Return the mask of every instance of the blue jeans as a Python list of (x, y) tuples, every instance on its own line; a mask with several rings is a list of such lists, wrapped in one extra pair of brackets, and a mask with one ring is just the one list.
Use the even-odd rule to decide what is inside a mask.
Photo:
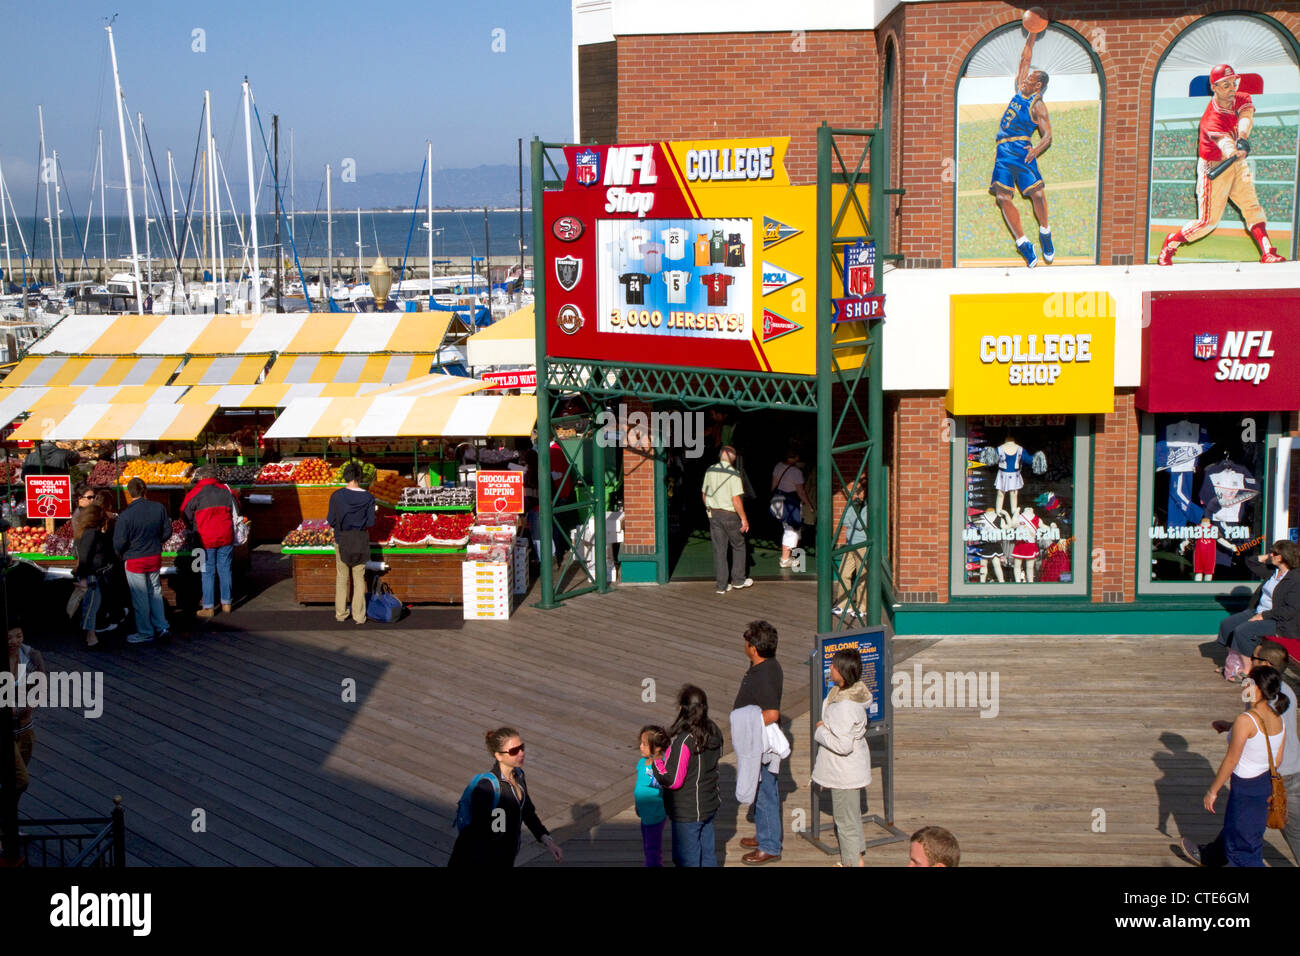
[(86, 631), (92, 631), (96, 630), (97, 615), (102, 603), (102, 596), (99, 584), (99, 579), (92, 574), (87, 580), (86, 590), (82, 600), (81, 613), (81, 621), (82, 629)]
[(205, 548), (205, 558), (201, 574), (202, 598), (201, 604), (204, 609), (212, 609), (214, 605), (214, 576), (220, 576), (220, 595), (222, 605), (229, 606), (232, 602), (232, 558), (234, 546), (232, 544), (216, 548)]
[(136, 620), (136, 633), (145, 636), (160, 636), (168, 631), (159, 572), (143, 573), (127, 571), (126, 576)]
[(782, 851), (783, 824), (782, 823), (778, 777), (764, 766), (760, 772), (759, 784), (754, 806), (756, 834), (759, 850), (772, 855), (780, 855)]
[(714, 817), (710, 816), (706, 821), (672, 821), (672, 856), (675, 867), (718, 867), (714, 830)]

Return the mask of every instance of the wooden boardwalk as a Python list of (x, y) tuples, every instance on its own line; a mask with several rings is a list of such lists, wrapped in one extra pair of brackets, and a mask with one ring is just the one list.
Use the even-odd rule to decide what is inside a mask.
[[(401, 626), (336, 625), (330, 608), (298, 608), (273, 556), (258, 553), (261, 592), (228, 620), (171, 644), (89, 654), (74, 639), (33, 635), (51, 669), (104, 672), (104, 715), (95, 721), (65, 710), (39, 713), (31, 788), (20, 805), (23, 817), (107, 815), (114, 794), (124, 795), (131, 865), (443, 865), (450, 851), (455, 803), (467, 779), (488, 767), (481, 733), (497, 724), (514, 724), (527, 740), (529, 781), (539, 810), (574, 865), (640, 865), (640, 833), (630, 799), (638, 727), (671, 720), (676, 690), (687, 680), (702, 685), (722, 726), (745, 665), (741, 634), (747, 621), (765, 617), (779, 628), (793, 756), (782, 770), (787, 829), (784, 865), (829, 865), (831, 859), (788, 832), (793, 811), (808, 808), (807, 652), (812, 644), (813, 584), (768, 584), (718, 597), (710, 584), (690, 582), (586, 596), (548, 613), (525, 604), (508, 623), (462, 622), (458, 610), (419, 610)], [(1168, 848), (1181, 832), (1209, 840), (1221, 822), (1199, 806), (1226, 743), (1208, 724), (1235, 711), (1238, 693), (1215, 675), (1196, 637), (1034, 638), (899, 639), (899, 670), (997, 672), (999, 715), (985, 720), (976, 709), (910, 708), (897, 710), (896, 821), (906, 831), (933, 822), (954, 830), (971, 865), (1181, 865)], [(727, 864), (739, 864), (739, 838), (753, 832), (733, 798), (734, 755), (723, 766), (724, 805), (716, 824)], [(902, 844), (869, 850), (869, 865), (902, 865), (908, 852)], [(1292, 863), (1276, 832), (1269, 832), (1268, 863)], [(527, 836), (520, 863), (550, 866)], [(355, 681), (356, 703), (343, 701), (346, 681)], [(878, 782), (871, 790), (872, 810), (880, 809)]]

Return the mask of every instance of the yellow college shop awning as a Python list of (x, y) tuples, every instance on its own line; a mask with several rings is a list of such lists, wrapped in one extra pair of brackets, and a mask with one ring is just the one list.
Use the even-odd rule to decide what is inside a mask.
[(217, 406), (204, 404), (97, 404), (57, 405), (43, 407), (10, 436), (15, 440), (75, 441), (80, 440), (189, 441), (198, 437), (217, 410)]
[(18, 365), (0, 384), (6, 387), (31, 386), (35, 387), (158, 386), (166, 384), (181, 363), (180, 357), (152, 357), (95, 358), (80, 356), (53, 356), (45, 357), (29, 356), (21, 361)]
[(376, 395), (357, 399), (303, 399), (290, 404), (264, 435), (268, 439), (299, 438), (460, 437), (528, 436), (536, 422), (536, 399), (531, 396), (505, 396), (411, 397)]

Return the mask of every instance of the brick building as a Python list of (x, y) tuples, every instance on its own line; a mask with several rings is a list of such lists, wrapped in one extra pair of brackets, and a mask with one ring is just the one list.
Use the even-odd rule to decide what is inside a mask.
[[(1300, 3), (1262, 0), (1044, 3), (1050, 24), (1027, 50), (1022, 8), (1001, 2), (754, 3), (749, 5), (573, 0), (576, 143), (790, 136), (786, 165), (793, 183), (814, 183), (817, 126), (882, 127), (889, 143), (889, 185), (907, 190), (892, 203), (890, 231), (904, 261), (884, 279), (889, 306), (884, 342), (890, 575), (897, 632), (1202, 632), (1255, 582), (1250, 564), (1300, 522), (1300, 456), (1291, 450), (1300, 428), (1300, 264), (1258, 262), (1263, 247), (1233, 199), (1217, 229), (1180, 247), (1172, 269), (1154, 264), (1166, 237), (1202, 215), (1197, 190), (1209, 161), (1199, 129), (1214, 100), (1210, 69), (1223, 61), (1235, 67), (1239, 94), (1251, 94), (1252, 151), (1226, 172), (1257, 198), (1267, 239), (1288, 259), (1296, 259), (1297, 123), (1300, 118)], [(1044, 241), (1032, 183), (1021, 180), (990, 196), (1003, 141), (1043, 142), (1043, 124), (1013, 129), (1021, 55), (1051, 77), (1024, 107), (1035, 118), (1034, 97), (1051, 113), (1052, 147), (1039, 155), (1051, 230)], [(626, 551), (655, 548), (653, 470), (628, 460)], [(1097, 359), (1057, 352), (1066, 336), (1090, 342)], [(1018, 373), (1041, 377), (1016, 388)]]

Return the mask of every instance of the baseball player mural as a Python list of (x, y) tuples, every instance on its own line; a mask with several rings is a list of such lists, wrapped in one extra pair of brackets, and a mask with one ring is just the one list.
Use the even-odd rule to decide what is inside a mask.
[[(1048, 110), (1042, 99), (1050, 78), (1044, 70), (1030, 68), (1035, 38), (1048, 25), (1045, 18), (1037, 17), (1036, 9), (1026, 14), (1026, 26), (1030, 31), (1020, 58), (1015, 84), (1015, 93), (1004, 112), (997, 132), (995, 161), (989, 191), (994, 197), (1020, 254), (1029, 268), (1037, 266), (1040, 260), (1033, 243), (1024, 233), (1020, 214), (1013, 201), (1014, 190), (1030, 201), (1039, 226), (1039, 240), (1042, 250), (1042, 261), (1051, 264), (1055, 256), (1050, 227), (1044, 181), (1038, 169), (1037, 160), (1052, 145), (1052, 131)], [(1032, 141), (1035, 129), (1039, 136), (1037, 144)]]
[(1219, 224), (1229, 200), (1236, 206), (1260, 250), (1262, 263), (1277, 263), (1285, 261), (1270, 241), (1265, 226), (1265, 213), (1258, 198), (1251, 168), (1246, 161), (1251, 149), (1249, 138), (1253, 127), (1255, 108), (1250, 94), (1239, 91), (1239, 77), (1230, 64), (1216, 65), (1210, 72), (1211, 98), (1200, 121), (1198, 135), (1196, 192), (1197, 218), (1167, 236), (1157, 260), (1159, 265), (1170, 266), (1178, 248), (1185, 243), (1191, 243), (1213, 232)]

